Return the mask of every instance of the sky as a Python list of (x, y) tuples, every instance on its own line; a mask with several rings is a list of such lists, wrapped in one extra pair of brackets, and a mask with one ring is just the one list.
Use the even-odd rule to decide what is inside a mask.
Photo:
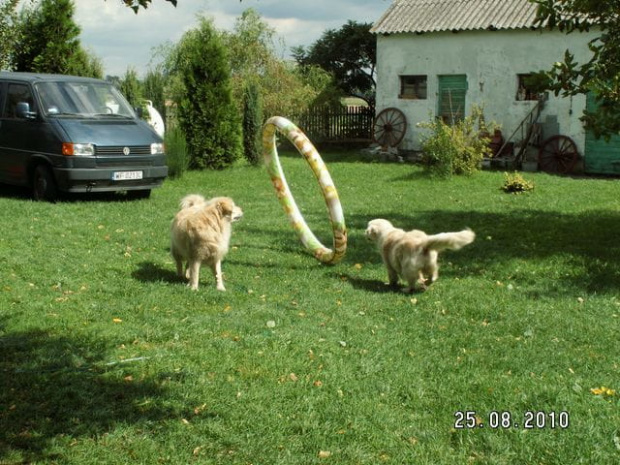
[(349, 20), (374, 23), (389, 6), (390, 0), (179, 0), (176, 7), (164, 0), (153, 0), (148, 9), (141, 9), (138, 14), (123, 5), (120, 0), (74, 0), (76, 11), (73, 19), (81, 28), (81, 43), (88, 50), (96, 55), (103, 63), (105, 75), (123, 76), (129, 68), (135, 69), (140, 77), (158, 61), (154, 53), (156, 48), (167, 43), (177, 43), (185, 31), (197, 27), (197, 15), (202, 14), (213, 19), (216, 27), (222, 30), (232, 30), (238, 17), (248, 8), (256, 10), (265, 22), (275, 29), (277, 38), (285, 45), (278, 53), (284, 58), (289, 58), (291, 47), (312, 45), (327, 29), (338, 29)]

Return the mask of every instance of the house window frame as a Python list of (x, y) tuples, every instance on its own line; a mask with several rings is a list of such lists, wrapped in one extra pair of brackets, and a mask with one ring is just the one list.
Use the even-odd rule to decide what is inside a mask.
[(407, 100), (426, 100), (428, 97), (428, 75), (418, 74), (414, 75), (399, 75), (400, 87), (399, 98)]
[(528, 87), (526, 81), (529, 78), (534, 74), (532, 73), (517, 73), (517, 84), (515, 98), (516, 101), (537, 101), (541, 99), (541, 94)]

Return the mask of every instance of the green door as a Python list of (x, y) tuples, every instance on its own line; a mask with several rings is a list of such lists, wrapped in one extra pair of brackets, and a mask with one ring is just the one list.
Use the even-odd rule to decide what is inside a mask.
[(438, 115), (442, 120), (448, 124), (453, 124), (463, 119), (465, 115), (465, 108), (467, 88), (467, 75), (440, 75), (438, 85), (439, 89), (438, 102)]
[[(620, 135), (615, 135), (608, 141), (603, 138), (596, 139), (592, 131), (587, 131), (585, 142), (584, 167), (585, 172), (589, 174), (620, 174)], [(597, 102), (592, 94), (588, 94), (587, 99), (587, 107), (588, 111), (592, 111), (596, 109)]]

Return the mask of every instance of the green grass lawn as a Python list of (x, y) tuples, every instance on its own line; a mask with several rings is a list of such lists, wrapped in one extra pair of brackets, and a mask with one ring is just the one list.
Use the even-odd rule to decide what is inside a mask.
[[(31, 202), (21, 191), (1, 188), (0, 203), (4, 224), (0, 238), (0, 463), (142, 464), (611, 464), (620, 461), (620, 396), (601, 387), (619, 391), (620, 281), (620, 185), (617, 179), (574, 179), (527, 173), (536, 190), (520, 196), (502, 193), (502, 172), (481, 172), (470, 178), (431, 181), (417, 166), (363, 162), (356, 154), (323, 153), (341, 198), (349, 232), (349, 249), (341, 264), (323, 266), (303, 250), (278, 203), (265, 169), (242, 165), (220, 172), (192, 172), (155, 190), (150, 200), (136, 201), (82, 197), (53, 204)], [(181, 197), (189, 193), (232, 196), (246, 214), (234, 228), (230, 252), (223, 264), (227, 293), (217, 292), (210, 271), (203, 268), (199, 290), (193, 293), (176, 277), (169, 251), (169, 226)], [(390, 219), (396, 226), (433, 233), (471, 227), (478, 235), (473, 245), (440, 257), (440, 279), (427, 292), (407, 295), (386, 287), (386, 274), (377, 251), (362, 237), (367, 221), (378, 216)], [(287, 178), (309, 225), (326, 245), (332, 245), (326, 209), (310, 169), (295, 152), (280, 156)]]

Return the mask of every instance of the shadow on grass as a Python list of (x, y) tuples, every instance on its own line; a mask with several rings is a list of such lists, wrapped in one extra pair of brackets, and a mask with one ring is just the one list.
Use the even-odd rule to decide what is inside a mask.
[(30, 189), (23, 187), (14, 186), (0, 183), (0, 197), (5, 198), (21, 199), (23, 200), (28, 199), (32, 199), (32, 195)]
[[(315, 145), (316, 148), (323, 161), (327, 164), (332, 163), (372, 163), (376, 161), (362, 151), (364, 147), (356, 148), (348, 148), (336, 149), (327, 147), (323, 148), (320, 146)], [(278, 147), (278, 156), (282, 158), (304, 158), (288, 141), (284, 141), (280, 147)]]
[(137, 280), (143, 282), (157, 282), (176, 283), (185, 282), (185, 280), (177, 276), (176, 272), (176, 268), (165, 268), (152, 262), (143, 262), (139, 264), (139, 268), (132, 273), (132, 277)]
[[(402, 294), (402, 288), (406, 286), (402, 282), (400, 286), (390, 286), (383, 281), (363, 278), (345, 273), (332, 274), (334, 277), (339, 279), (346, 278), (347, 281), (353, 288), (373, 293), (396, 294)], [(387, 276), (386, 274), (385, 280), (387, 280)]]
[(162, 407), (158, 399), (165, 398), (165, 392), (154, 379), (126, 378), (131, 372), (131, 363), (113, 362), (106, 360), (106, 349), (101, 341), (55, 336), (43, 331), (10, 333), (0, 337), (2, 356), (0, 363), (1, 378), (0, 383), (0, 463), (25, 463), (63, 460), (59, 453), (50, 452), (58, 438), (68, 436), (76, 440), (82, 437), (96, 437), (110, 431), (118, 424), (148, 423), (179, 416), (168, 407)]
[[(556, 260), (574, 262), (576, 269), (586, 270), (578, 275), (569, 270), (558, 279), (558, 284), (576, 291), (599, 292), (617, 291), (620, 280), (620, 249), (617, 238), (620, 227), (620, 213), (614, 214), (607, 211), (595, 211), (577, 214), (552, 213), (538, 210), (522, 210), (503, 213), (476, 211), (437, 211), (421, 210), (409, 215), (377, 212), (372, 218), (359, 215), (348, 215), (347, 220), (348, 229), (362, 234), (369, 220), (375, 218), (387, 218), (396, 226), (405, 229), (421, 229), (430, 234), (448, 231), (457, 231), (468, 226), (476, 232), (477, 238), (473, 244), (457, 252), (449, 252), (449, 259), (444, 255), (443, 260), (448, 260), (471, 272), (482, 272), (500, 267), (509, 260), (520, 260), (544, 264), (548, 267)], [(380, 263), (380, 257), (372, 244), (365, 245), (358, 241), (358, 247), (349, 247), (347, 254), (347, 260), (360, 262), (367, 260)]]
[[(237, 237), (240, 244), (240, 250), (233, 254), (229, 253), (223, 262), (255, 268), (283, 268), (289, 270), (307, 269), (307, 264), (318, 263), (309, 251), (305, 249), (296, 232), (285, 222), (281, 228), (257, 228), (244, 225), (243, 231), (238, 233)], [(329, 229), (320, 232), (328, 239), (322, 243), (327, 247), (332, 247), (332, 240)], [(292, 258), (296, 261), (299, 257), (307, 259), (306, 263), (291, 263)], [(269, 261), (263, 260), (266, 256), (269, 256)], [(330, 223), (325, 221), (328, 228)], [(247, 241), (240, 238), (247, 237)]]
[[(132, 202), (142, 200), (138, 198), (134, 198), (126, 192), (120, 191), (118, 192), (102, 192), (80, 193), (59, 193), (58, 202), (65, 202), (69, 203), (76, 202)], [(33, 200), (33, 196), (30, 188), (5, 184), (0, 183), (0, 198), (8, 198), (22, 200)]]

